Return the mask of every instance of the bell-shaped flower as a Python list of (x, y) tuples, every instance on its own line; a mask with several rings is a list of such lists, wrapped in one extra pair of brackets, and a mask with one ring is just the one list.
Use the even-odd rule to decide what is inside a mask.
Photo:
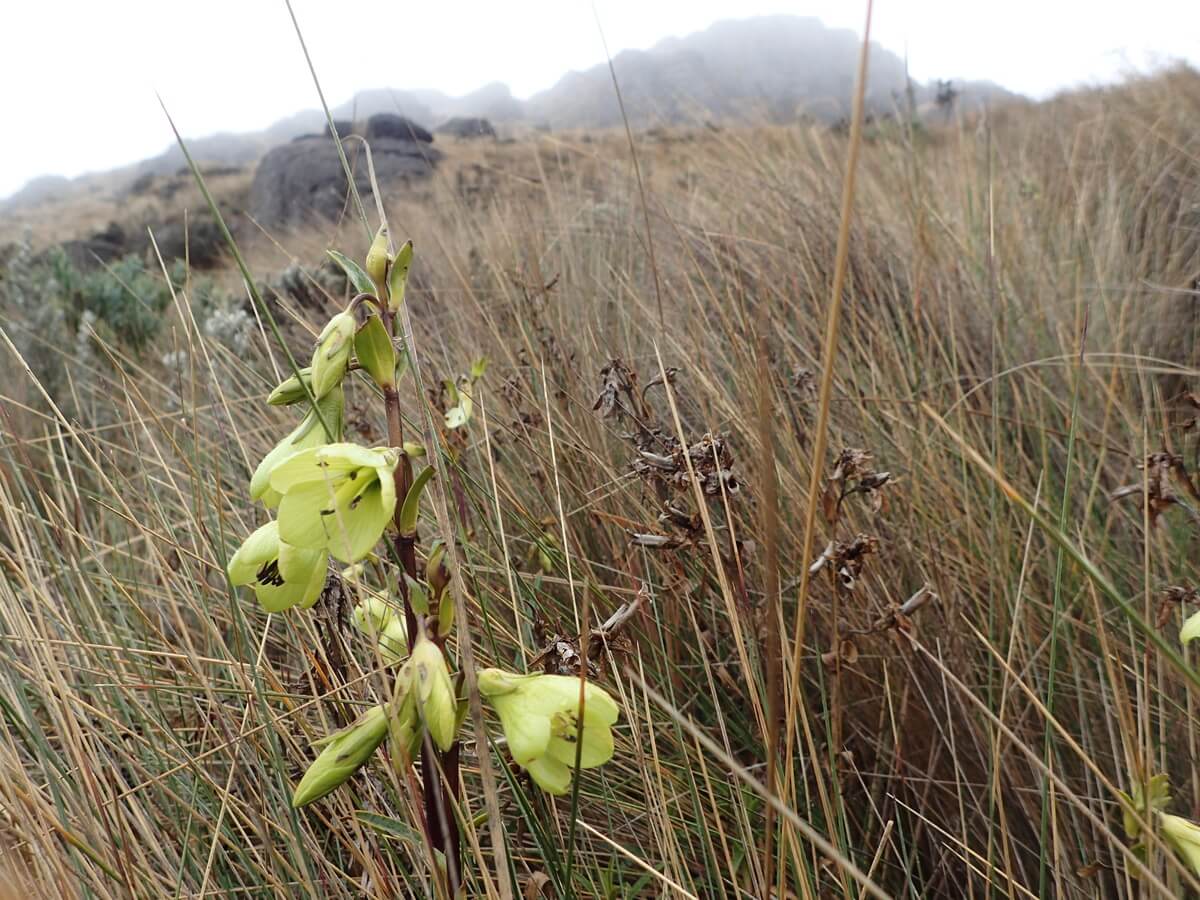
[(442, 650), (432, 641), (423, 635), (418, 638), (406, 668), (410, 669), (412, 684), (421, 720), (436, 745), (443, 751), (449, 750), (454, 743), (458, 720), (458, 701)]
[(382, 705), (370, 710), (348, 727), (317, 742), (314, 746), (323, 746), (322, 752), (306, 771), (293, 796), (292, 807), (301, 808), (325, 796), (347, 780), (364, 765), (388, 735), (389, 727), (387, 711)]
[(345, 311), (334, 316), (327, 324), (318, 337), (311, 364), (311, 388), (316, 399), (320, 400), (340, 384), (346, 373), (353, 347), (356, 325), (353, 313)]
[(1180, 631), (1180, 641), (1185, 645), (1194, 639), (1200, 636), (1200, 610), (1186, 619)]
[(449, 380), (444, 381), (444, 386), (449, 397), (451, 406), (445, 411), (444, 422), (447, 429), (461, 428), (470, 420), (473, 410), (473, 381), (465, 377), (460, 377), (457, 382)]
[(390, 666), (402, 660), (407, 653), (407, 627), (403, 614), (391, 606), (380, 596), (372, 594), (364, 598), (354, 609), (352, 619), (356, 628), (365, 635), (376, 637), (380, 655), (385, 664)]
[(1159, 823), (1162, 836), (1184, 859), (1187, 865), (1196, 875), (1200, 876), (1200, 825), (1182, 817), (1164, 813), (1160, 815)]
[(367, 449), (351, 443), (334, 443), (293, 454), (277, 465), (271, 473), (270, 486), (281, 495), (278, 514), (280, 539), (296, 546), (315, 550), (326, 549), (341, 562), (353, 563), (367, 555), (378, 541), (394, 512), (396, 501), (394, 471), (398, 461), (396, 453), (388, 449)]
[(260, 462), (251, 479), (250, 494), (252, 499), (261, 499), (269, 509), (277, 507), (280, 501), (280, 493), (270, 487), (270, 477), (275, 467), (294, 453), (326, 444), (329, 440), (321, 421), (329, 428), (334, 440), (340, 440), (343, 425), (344, 393), (339, 389), (330, 393), (316, 403), (321, 416), (311, 408), (297, 427), (274, 447)]
[(478, 689), (499, 715), (511, 754), (516, 763), (526, 769), (541, 788), (552, 794), (565, 794), (570, 787), (578, 747), (580, 768), (596, 767), (610, 760), (615, 750), (611, 728), (619, 716), (619, 707), (606, 691), (591, 682), (585, 684), (582, 723), (579, 716), (580, 681), (577, 677), (542, 674), (520, 675), (496, 669), (483, 669), (478, 674)]
[(281, 541), (277, 522), (272, 521), (259, 528), (249, 536), (228, 562), (228, 575), (233, 585), (251, 585), (260, 604), (269, 612), (279, 612), (294, 607), (307, 608), (313, 605), (319, 597), (325, 584), (327, 575), (328, 553), (323, 549), (300, 548)]

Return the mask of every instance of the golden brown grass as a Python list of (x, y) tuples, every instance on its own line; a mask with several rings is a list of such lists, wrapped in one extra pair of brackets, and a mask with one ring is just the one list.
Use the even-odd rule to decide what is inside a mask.
[[(889, 895), (914, 897), (1173, 896), (1193, 881), (1156, 845), (1140, 871), (1127, 849), (1114, 790), (1160, 770), (1170, 774), (1180, 815), (1200, 806), (1194, 690), (1077, 562), (1008, 493), (1029, 501), (1175, 646), (1179, 609), (1158, 609), (1163, 586), (1196, 584), (1195, 523), (1178, 503), (1152, 527), (1135, 498), (1109, 503), (1110, 491), (1141, 482), (1143, 457), (1166, 446), (1195, 464), (1181, 391), (1195, 388), (1194, 308), (1200, 264), (1200, 75), (1186, 70), (930, 131), (883, 125), (869, 133), (860, 164), (824, 480), (844, 447), (869, 449), (872, 469), (892, 473), (880, 510), (858, 494), (844, 499), (835, 530), (821, 517), (815, 547), (862, 533), (878, 540), (848, 591), (820, 571), (812, 579), (794, 733), (775, 796), (764, 798), (764, 648), (770, 630), (794, 631), (814, 415), (813, 383), (831, 288), (846, 141), (817, 129), (678, 130), (639, 146), (667, 327), (660, 332), (639, 196), (623, 135), (532, 136), (512, 145), (462, 145), (420, 197), (388, 196), (391, 228), (418, 245), (410, 305), (426, 378), (452, 376), (480, 354), (490, 358), (480, 417), (458, 465), (466, 573), (481, 660), (524, 666), (550, 634), (572, 634), (585, 592), (596, 622), (641, 593), (643, 613), (605, 663), (606, 683), (624, 705), (616, 760), (583, 781), (570, 885), (563, 884), (570, 809), (501, 778), (499, 800), (520, 889), (549, 880), (577, 896), (766, 897), (763, 823), (768, 802), (776, 808), (778, 865), (792, 897), (863, 896), (851, 865)], [(286, 805), (312, 740), (386, 688), (334, 607), (270, 618), (226, 585), (222, 561), (260, 515), (245, 502), (244, 480), (286, 418), (261, 404), (279, 355), (261, 337), (251, 358), (237, 358), (194, 329), (182, 293), (163, 348), (189, 351), (182, 371), (123, 357), (72, 372), (74, 419), (59, 415), (8, 354), (0, 513), (0, 854), (61, 896), (423, 896), (427, 864), (403, 791), (381, 765), (305, 813)], [(711, 495), (693, 543), (665, 552), (631, 544), (629, 532), (670, 534), (655, 486), (633, 475), (632, 421), (593, 412), (604, 365), (619, 357), (645, 389), (645, 417), (691, 444), (706, 432), (726, 434), (741, 491)], [(782, 622), (764, 617), (760, 393), (767, 390), (776, 467)], [(296, 259), (313, 266), (330, 243), (361, 256), (361, 227), (350, 223), (247, 241), (252, 270), (267, 275)], [(467, 838), (473, 897), (492, 863), (489, 829), (478, 820)], [(323, 314), (282, 299), (298, 354)], [(466, 748), (466, 815), (484, 810), (473, 745)], [(901, 622), (892, 613), (925, 584), (937, 597)], [(360, 386), (364, 441), (383, 432)], [(697, 497), (686, 480), (669, 497), (694, 515)]]

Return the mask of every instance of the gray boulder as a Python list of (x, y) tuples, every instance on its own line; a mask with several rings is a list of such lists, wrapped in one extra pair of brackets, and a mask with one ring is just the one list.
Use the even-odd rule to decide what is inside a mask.
[[(167, 263), (177, 259), (187, 259), (193, 268), (211, 268), (221, 262), (225, 248), (224, 237), (215, 220), (204, 216), (190, 218), (186, 222), (182, 219), (175, 219), (153, 229), (158, 252)], [(151, 264), (157, 265), (152, 246), (147, 248)]]
[[(250, 188), (247, 209), (251, 217), (264, 227), (280, 227), (294, 225), (313, 218), (337, 219), (348, 206), (349, 186), (334, 142), (329, 137), (315, 136), (302, 138), (272, 149), (260, 161)], [(379, 137), (371, 141), (371, 152), (377, 178), (381, 187), (422, 180), (428, 177), (441, 156), (439, 151), (425, 142)], [(370, 202), (371, 191), (370, 179), (365, 157), (348, 146), (348, 154), (356, 185), (365, 202)]]
[(367, 140), (371, 142), (384, 138), (432, 143), (434, 139), (429, 131), (410, 119), (399, 115), (388, 113), (382, 113), (371, 116), (367, 121), (366, 136)]
[(489, 138), (496, 139), (497, 134), (489, 119), (480, 117), (452, 117), (434, 130), (439, 134), (445, 134), (461, 139)]
[[(349, 120), (335, 119), (333, 123), (337, 130), (338, 136), (344, 138), (354, 133), (354, 127), (353, 122)], [(324, 128), (323, 134), (327, 137), (332, 137), (329, 124), (327, 123)]]
[[(86, 238), (63, 241), (58, 246), (71, 264), (80, 271), (88, 272), (103, 268), (105, 264), (116, 261), (128, 251), (127, 237), (123, 227), (112, 221), (105, 229), (96, 232)], [(48, 260), (54, 251), (53, 247), (37, 256), (38, 261)]]

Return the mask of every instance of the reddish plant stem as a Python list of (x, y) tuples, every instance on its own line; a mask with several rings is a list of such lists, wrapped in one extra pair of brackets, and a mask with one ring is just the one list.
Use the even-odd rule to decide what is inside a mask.
[[(424, 812), (422, 824), (431, 847), (446, 858), (450, 897), (457, 897), (461, 883), (460, 870), (460, 836), (453, 810), (453, 801), (458, 797), (460, 780), (458, 741), (446, 753), (439, 753), (427, 736), (421, 747), (422, 791)], [(397, 584), (403, 604), (409, 648), (415, 646), (421, 624), (411, 604), (408, 577), (417, 580), (416, 535), (403, 533), (400, 521), (401, 508), (413, 481), (411, 460), (403, 452), (403, 431), (398, 390), (392, 385), (383, 388), (389, 444), (401, 454), (394, 474), (396, 495), (394, 547), (403, 570)], [(385, 308), (380, 308), (381, 321), (389, 335), (394, 335), (394, 316)], [(438, 641), (439, 646), (445, 653), (444, 642)], [(445, 772), (444, 780), (438, 773)]]

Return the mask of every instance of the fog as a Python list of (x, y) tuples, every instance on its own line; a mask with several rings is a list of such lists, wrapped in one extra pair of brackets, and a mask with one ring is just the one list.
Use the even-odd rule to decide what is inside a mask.
[[(186, 137), (222, 131), (254, 131), (294, 112), (317, 105), (317, 97), (284, 2), (215, 0), (203, 3), (110, 0), (105, 3), (24, 3), (9, 5), (0, 28), (0, 78), (6, 86), (7, 123), (0, 165), (0, 197), (9, 194), (35, 175), (73, 175), (120, 166), (160, 153), (173, 139), (155, 95), (160, 94)], [(330, 104), (342, 103), (358, 90), (378, 87), (435, 88), (455, 95), (501, 80), (521, 99), (551, 87), (566, 72), (604, 62), (606, 51), (650, 47), (659, 40), (700, 30), (722, 18), (782, 13), (818, 16), (828, 25), (861, 31), (864, 6), (843, 0), (791, 3), (749, 0), (735, 7), (713, 0), (638, 2), (631, 0), (520, 0), (506, 4), (475, 2), (400, 5), (393, 2), (294, 0), (293, 5)], [(907, 59), (913, 76), (922, 80), (947, 77), (990, 80), (1035, 98), (1075, 84), (1103, 82), (1177, 58), (1200, 62), (1200, 3), (1143, 0), (1133, 14), (1126, 3), (1015, 1), (988, 5), (936, 0), (877, 2), (873, 39)]]

